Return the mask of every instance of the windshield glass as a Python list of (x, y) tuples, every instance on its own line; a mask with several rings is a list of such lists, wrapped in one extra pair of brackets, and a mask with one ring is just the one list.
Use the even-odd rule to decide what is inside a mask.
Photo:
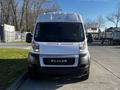
[(75, 23), (69, 22), (71, 23), (65, 22), (48, 22), (43, 23), (38, 23), (36, 27), (35, 34), (34, 38), (35, 38), (36, 41), (45, 42), (79, 42), (84, 40), (84, 32), (82, 23), (77, 23), (73, 22)]

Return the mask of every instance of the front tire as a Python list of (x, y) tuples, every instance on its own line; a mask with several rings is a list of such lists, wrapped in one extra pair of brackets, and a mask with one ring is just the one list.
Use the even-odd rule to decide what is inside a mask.
[(36, 79), (37, 74), (36, 71), (31, 68), (28, 68), (28, 77), (31, 79)]

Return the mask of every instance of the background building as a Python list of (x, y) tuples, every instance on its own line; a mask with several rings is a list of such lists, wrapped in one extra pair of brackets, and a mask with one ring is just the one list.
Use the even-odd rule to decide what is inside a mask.
[(101, 30), (96, 27), (92, 27), (87, 29), (87, 33), (91, 33), (94, 39), (99, 39), (101, 31), (99, 31)]
[(15, 27), (11, 25), (3, 24), (5, 25), (0, 25), (0, 42), (14, 42), (15, 40)]

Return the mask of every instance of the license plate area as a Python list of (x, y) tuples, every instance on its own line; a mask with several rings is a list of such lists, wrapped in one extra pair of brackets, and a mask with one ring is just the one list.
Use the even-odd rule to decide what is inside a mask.
[(75, 58), (43, 58), (43, 61), (45, 65), (73, 65), (75, 62)]

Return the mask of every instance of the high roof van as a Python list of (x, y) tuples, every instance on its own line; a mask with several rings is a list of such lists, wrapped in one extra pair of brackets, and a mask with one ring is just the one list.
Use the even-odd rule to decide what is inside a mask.
[(26, 42), (31, 43), (31, 49), (29, 53), (28, 60), (29, 64), (28, 68), (28, 72), (30, 77), (33, 77), (38, 74), (36, 73), (53, 74), (77, 74), (81, 76), (81, 78), (85, 80), (88, 79), (89, 75), (90, 61), (90, 55), (88, 49), (86, 34), (83, 21), (81, 16), (79, 14), (75, 13), (44, 13), (46, 14), (39, 15), (39, 16), (36, 21), (34, 32), (32, 34), (28, 33), (26, 37)]

